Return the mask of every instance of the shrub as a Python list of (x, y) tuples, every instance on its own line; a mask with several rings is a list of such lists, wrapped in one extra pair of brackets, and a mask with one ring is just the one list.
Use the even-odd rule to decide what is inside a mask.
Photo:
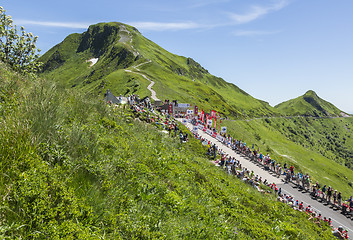
[(5, 10), (0, 6), (0, 59), (4, 62), (11, 66), (14, 70), (33, 75), (33, 74), (39, 70), (41, 63), (35, 61), (39, 58), (38, 54), (40, 50), (36, 46), (36, 42), (38, 38), (31, 33), (26, 33), (24, 27), (21, 27), (20, 34), (17, 28), (13, 23), (11, 16), (7, 15)]

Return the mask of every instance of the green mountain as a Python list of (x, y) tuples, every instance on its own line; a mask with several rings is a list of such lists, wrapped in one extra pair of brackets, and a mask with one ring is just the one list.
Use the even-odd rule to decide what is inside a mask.
[(280, 112), (290, 116), (303, 116), (324, 117), (343, 117), (349, 115), (340, 110), (332, 104), (322, 99), (313, 91), (309, 89), (304, 95), (297, 98), (286, 101), (275, 106)]
[[(339, 124), (329, 118), (347, 116), (333, 105), (322, 99), (314, 91), (308, 91), (305, 95), (280, 104), (273, 108), (263, 101), (255, 99), (234, 85), (212, 75), (193, 59), (175, 55), (163, 49), (140, 34), (136, 28), (120, 23), (100, 23), (89, 27), (87, 31), (82, 34), (71, 34), (65, 40), (48, 51), (41, 59), (44, 63), (43, 76), (66, 87), (82, 90), (102, 97), (108, 87), (114, 94), (127, 94), (136, 93), (144, 96), (152, 94), (146, 89), (150, 83), (146, 78), (156, 81), (153, 88), (157, 93), (157, 97), (161, 99), (177, 99), (181, 102), (195, 103), (205, 110), (215, 109), (228, 116), (239, 118), (250, 118), (274, 115), (321, 117), (327, 119), (322, 122), (318, 121), (308, 124), (308, 119), (289, 119), (277, 118), (265, 119), (263, 127), (250, 128), (240, 138), (254, 133), (257, 137), (261, 128), (273, 128), (278, 143), (283, 143), (289, 139), (294, 143), (315, 152), (324, 157), (322, 161), (333, 160), (350, 168), (353, 166), (353, 150), (350, 144), (350, 132), (346, 130), (350, 127), (350, 119), (339, 119)], [(271, 138), (271, 133), (266, 136), (260, 136), (264, 141)], [(291, 155), (295, 155), (303, 149), (295, 149)], [(92, 59), (99, 60), (93, 65), (88, 60)], [(260, 145), (271, 148), (273, 147), (258, 141)], [(230, 121), (228, 128), (233, 129)], [(307, 166), (305, 161), (303, 167)]]
[[(104, 94), (108, 88), (115, 94), (138, 94), (142, 96), (148, 96), (152, 94), (146, 89), (150, 83), (144, 76), (155, 82), (153, 88), (156, 92), (159, 99), (177, 99), (181, 102), (198, 103), (200, 108), (207, 110), (214, 109), (225, 115), (240, 118), (244, 117), (269, 116), (277, 114), (277, 110), (264, 101), (257, 100), (236, 86), (212, 75), (198, 63), (192, 59), (172, 54), (146, 38), (135, 28), (121, 23), (113, 22), (111, 23), (100, 23), (89, 27), (87, 31), (81, 34), (72, 34), (65, 38), (63, 42), (55, 46), (42, 56), (40, 60), (44, 63), (42, 76), (56, 81), (66, 87), (78, 88), (94, 94)], [(89, 60), (98, 60), (93, 66)]]

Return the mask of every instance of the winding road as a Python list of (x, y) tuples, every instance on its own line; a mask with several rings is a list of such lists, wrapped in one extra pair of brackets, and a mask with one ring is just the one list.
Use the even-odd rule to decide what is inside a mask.
[[(214, 138), (202, 131), (198, 130), (198, 134), (202, 136), (201, 137), (206, 139), (213, 143), (215, 143), (218, 148), (223, 150), (226, 153), (237, 159), (241, 162), (242, 166), (250, 170), (254, 171), (254, 174), (262, 177), (262, 179), (267, 179), (267, 181), (271, 183), (275, 183), (284, 193), (293, 196), (295, 200), (303, 201), (305, 206), (310, 205), (313, 209), (319, 213), (321, 213), (323, 217), (329, 217), (332, 219), (332, 223), (334, 227), (341, 226), (349, 231), (349, 236), (353, 236), (353, 221), (345, 216), (341, 214), (339, 210), (334, 210), (332, 207), (324, 205), (324, 204), (312, 198), (310, 194), (306, 192), (299, 191), (295, 185), (291, 183), (284, 183), (284, 178), (282, 177), (278, 178), (269, 171), (266, 171), (262, 165), (258, 165), (239, 154), (235, 152)], [(190, 122), (185, 125), (192, 131), (193, 126)], [(182, 121), (182, 118), (177, 120)]]

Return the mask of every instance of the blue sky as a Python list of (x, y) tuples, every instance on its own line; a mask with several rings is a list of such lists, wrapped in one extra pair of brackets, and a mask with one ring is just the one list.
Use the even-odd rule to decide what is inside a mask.
[(17, 25), (22, 26), (39, 37), (38, 46), (44, 52), (61, 41), (70, 33), (83, 32), (90, 24), (114, 21), (126, 23), (137, 27), (143, 35), (173, 53), (193, 58), (213, 74), (235, 84), (256, 98), (267, 101), (273, 106), (279, 103), (302, 95), (308, 90), (314, 90), (321, 97), (347, 112), (353, 113), (353, 0), (329, 0), (180, 0), (176, 1), (164, 0), (151, 0), (147, 1), (137, 0), (124, 1), (116, 0), (55, 1), (33, 0), (7, 0), (1, 4)]

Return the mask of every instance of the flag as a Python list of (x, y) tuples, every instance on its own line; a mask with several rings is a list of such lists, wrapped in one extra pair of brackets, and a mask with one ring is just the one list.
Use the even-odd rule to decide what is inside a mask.
[(168, 111), (170, 115), (171, 114), (173, 113), (173, 105), (171, 104), (170, 103)]
[(198, 113), (198, 108), (195, 104), (194, 111), (194, 113), (197, 117)]
[(221, 120), (220, 118), (219, 127), (219, 133), (221, 130)]
[(214, 128), (216, 129), (217, 122), (217, 118), (215, 118)]
[(212, 110), (211, 113), (211, 117), (209, 118), (216, 118), (216, 111)]

